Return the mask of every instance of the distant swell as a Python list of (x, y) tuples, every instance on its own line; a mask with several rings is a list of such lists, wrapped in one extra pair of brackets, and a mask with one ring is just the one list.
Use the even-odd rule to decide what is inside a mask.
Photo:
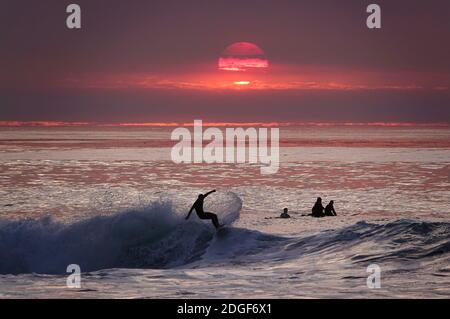
[(373, 224), (362, 221), (350, 226), (337, 230), (322, 232), (316, 235), (306, 237), (289, 244), (288, 249), (307, 254), (314, 254), (322, 256), (340, 254), (355, 263), (398, 261), (418, 261), (433, 257), (445, 257), (450, 251), (450, 223), (436, 222), (428, 222), (402, 219), (385, 224)]

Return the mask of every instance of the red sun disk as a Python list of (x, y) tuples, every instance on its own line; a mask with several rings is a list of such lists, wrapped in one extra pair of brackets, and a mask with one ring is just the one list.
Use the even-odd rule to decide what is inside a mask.
[(219, 70), (230, 71), (244, 71), (262, 69), (267, 69), (269, 64), (267, 59), (264, 54), (264, 51), (254, 44), (247, 42), (239, 42), (231, 45), (226, 48), (219, 59), (218, 64)]
[(264, 55), (264, 51), (256, 45), (252, 43), (248, 42), (238, 42), (229, 46), (224, 50), (222, 54), (225, 55), (238, 56), (245, 55), (243, 56), (260, 55)]

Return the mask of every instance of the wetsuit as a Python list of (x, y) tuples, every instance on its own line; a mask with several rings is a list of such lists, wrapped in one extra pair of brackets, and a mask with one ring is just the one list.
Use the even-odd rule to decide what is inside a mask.
[(337, 216), (336, 211), (335, 213), (334, 206), (329, 204), (328, 204), (325, 209), (325, 216)]
[(323, 212), (324, 210), (324, 208), (321, 203), (318, 202), (317, 201), (312, 209), (312, 216), (315, 217), (323, 217), (325, 216)]
[(221, 226), (219, 223), (217, 215), (209, 212), (204, 212), (203, 206), (204, 202), (204, 198), (205, 198), (210, 194), (214, 192), (214, 190), (203, 195), (199, 195), (199, 196), (192, 206), (186, 219), (188, 219), (193, 210), (195, 210), (199, 218), (203, 220), (208, 220), (208, 219), (212, 220), (213, 225), (217, 228)]

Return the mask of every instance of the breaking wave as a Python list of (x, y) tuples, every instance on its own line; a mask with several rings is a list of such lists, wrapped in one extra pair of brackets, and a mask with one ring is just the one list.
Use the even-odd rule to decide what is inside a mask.
[[(70, 264), (78, 264), (83, 271), (122, 267), (137, 267), (160, 268), (178, 266), (188, 263), (200, 257), (216, 232), (210, 222), (200, 221), (194, 214), (188, 222), (184, 221), (185, 213), (177, 213), (170, 202), (155, 202), (149, 207), (137, 210), (132, 210), (107, 216), (98, 216), (67, 225), (56, 221), (49, 217), (16, 221), (0, 220), (0, 274), (37, 273), (53, 274), (66, 272), (66, 267)], [(220, 197), (215, 210), (222, 222), (231, 224), (238, 219), (242, 203), (239, 197), (233, 193), (228, 193)]]
[[(98, 216), (71, 224), (58, 223), (49, 217), (33, 220), (9, 221), (0, 219), (0, 274), (40, 273), (47, 274), (65, 273), (68, 264), (78, 264), (83, 272), (114, 268), (162, 268), (206, 266), (212, 263), (228, 263), (275, 262), (298, 259), (300, 268), (302, 258), (323, 258), (339, 255), (353, 263), (382, 261), (423, 260), (430, 258), (447, 258), (450, 251), (450, 224), (404, 220), (383, 224), (372, 224), (363, 221), (341, 229), (321, 232), (315, 235), (292, 238), (280, 237), (246, 229), (229, 227), (217, 233), (209, 222), (200, 221), (195, 217), (186, 222), (183, 215), (177, 213), (170, 203), (157, 202), (144, 209), (133, 210), (106, 216)], [(228, 193), (213, 205), (221, 220), (229, 225), (238, 219), (242, 204), (240, 198), (233, 193)]]

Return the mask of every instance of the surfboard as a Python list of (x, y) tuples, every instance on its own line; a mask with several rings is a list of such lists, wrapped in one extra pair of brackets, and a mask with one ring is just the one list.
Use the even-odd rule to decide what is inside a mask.
[(223, 236), (229, 233), (230, 229), (230, 227), (226, 225), (224, 225), (222, 226), (216, 230), (216, 234), (220, 236)]

